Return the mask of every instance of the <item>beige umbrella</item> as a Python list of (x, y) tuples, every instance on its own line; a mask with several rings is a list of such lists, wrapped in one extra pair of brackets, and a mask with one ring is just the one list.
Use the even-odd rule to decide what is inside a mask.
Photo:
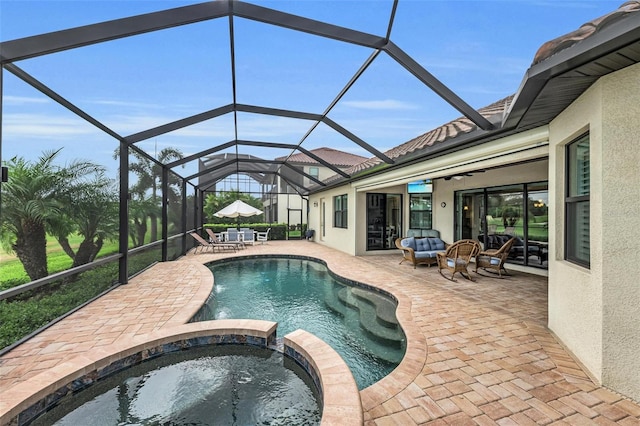
[(264, 213), (260, 210), (240, 200), (236, 200), (236, 201), (214, 214), (214, 216), (222, 218), (224, 217), (231, 218), (236, 218), (240, 216), (244, 217), (248, 217)]

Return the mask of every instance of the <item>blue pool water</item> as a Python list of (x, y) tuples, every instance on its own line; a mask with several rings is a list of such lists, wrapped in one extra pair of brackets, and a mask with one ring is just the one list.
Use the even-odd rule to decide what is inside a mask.
[(356, 286), (345, 285), (332, 277), (325, 266), (315, 261), (291, 258), (274, 258), (262, 257), (213, 263), (209, 265), (214, 275), (215, 283), (214, 290), (206, 305), (199, 315), (199, 320), (248, 318), (274, 321), (278, 323), (277, 334), (281, 336), (298, 329), (303, 329), (319, 337), (335, 349), (349, 366), (360, 389), (371, 385), (390, 373), (400, 363), (405, 351), (405, 338), (395, 319), (395, 302), (379, 293)]
[(311, 380), (302, 368), (279, 352), (247, 346), (226, 345), (191, 349), (161, 356), (124, 370), (64, 400), (57, 406), (34, 421), (32, 425), (81, 426), (156, 425), (186, 426), (199, 425), (319, 425), (321, 416), (319, 397)]

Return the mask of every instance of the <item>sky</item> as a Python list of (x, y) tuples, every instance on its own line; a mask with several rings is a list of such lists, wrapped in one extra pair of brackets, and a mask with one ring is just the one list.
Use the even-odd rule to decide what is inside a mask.
[[(232, 103), (233, 95), (228, 18), (207, 21), (70, 50), (14, 63), (25, 71), (123, 137)], [(539, 46), (619, 7), (624, 1), (569, 1), (479, 0), (473, 1), (399, 0), (391, 31), (391, 41), (474, 108), (481, 108), (516, 92)], [(368, 58), (373, 50), (236, 17), (233, 21), (237, 103), (322, 114)], [(329, 112), (328, 117), (382, 153), (462, 115), (383, 52)], [(43, 151), (61, 149), (60, 160), (89, 159), (104, 165), (116, 176), (117, 163), (113, 155), (118, 142), (72, 114), (12, 74), (3, 69), (2, 90), (2, 161), (17, 156), (35, 160)], [(62, 1), (0, 0), (0, 42), (119, 18), (200, 3), (195, 1), (148, 0), (124, 1)], [(247, 2), (380, 36), (387, 34), (393, 4), (392, 0), (292, 1), (251, 1)], [(368, 157), (373, 155), (323, 124), (313, 127), (314, 122), (238, 112), (238, 139), (298, 144), (307, 149), (328, 147)], [(177, 148), (186, 156), (235, 139), (233, 114), (226, 115), (136, 144), (154, 156), (165, 147)], [(290, 150), (270, 148), (240, 147), (238, 152), (268, 159), (289, 155)], [(174, 170), (184, 177), (197, 172), (196, 161)]]

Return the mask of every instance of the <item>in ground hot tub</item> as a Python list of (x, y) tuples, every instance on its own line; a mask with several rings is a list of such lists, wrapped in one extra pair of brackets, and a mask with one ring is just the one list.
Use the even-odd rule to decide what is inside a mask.
[[(356, 383), (347, 366), (337, 353), (326, 343), (304, 330), (297, 330), (284, 336), (281, 342), (276, 341), (276, 322), (241, 319), (197, 322), (160, 330), (109, 346), (100, 347), (56, 366), (13, 388), (12, 397), (0, 406), (0, 424), (24, 425), (43, 424), (118, 424), (319, 424), (363, 425), (362, 405)], [(100, 419), (94, 423), (90, 417)]]
[(271, 349), (234, 345), (224, 345), (194, 348), (157, 357), (121, 371), (76, 394), (64, 398), (56, 407), (34, 421), (33, 425), (99, 425), (148, 424), (196, 425), (224, 424), (229, 425), (263, 424), (268, 425), (312, 425), (320, 423), (321, 409), (317, 389), (310, 377), (298, 364), (282, 354)]

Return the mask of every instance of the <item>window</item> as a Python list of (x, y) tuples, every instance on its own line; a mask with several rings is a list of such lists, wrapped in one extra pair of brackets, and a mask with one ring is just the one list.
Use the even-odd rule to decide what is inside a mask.
[(590, 267), (590, 168), (589, 135), (587, 134), (570, 143), (567, 147), (567, 165), (565, 209), (565, 259), (586, 267)]
[(410, 199), (409, 203), (410, 209), (410, 219), (409, 228), (414, 229), (432, 229), (432, 199), (431, 194), (410, 194)]
[(319, 176), (319, 168), (317, 167), (310, 167), (309, 170), (309, 175), (314, 176), (312, 177), (318, 178)]
[(347, 194), (334, 197), (334, 227), (341, 228), (347, 228)]

